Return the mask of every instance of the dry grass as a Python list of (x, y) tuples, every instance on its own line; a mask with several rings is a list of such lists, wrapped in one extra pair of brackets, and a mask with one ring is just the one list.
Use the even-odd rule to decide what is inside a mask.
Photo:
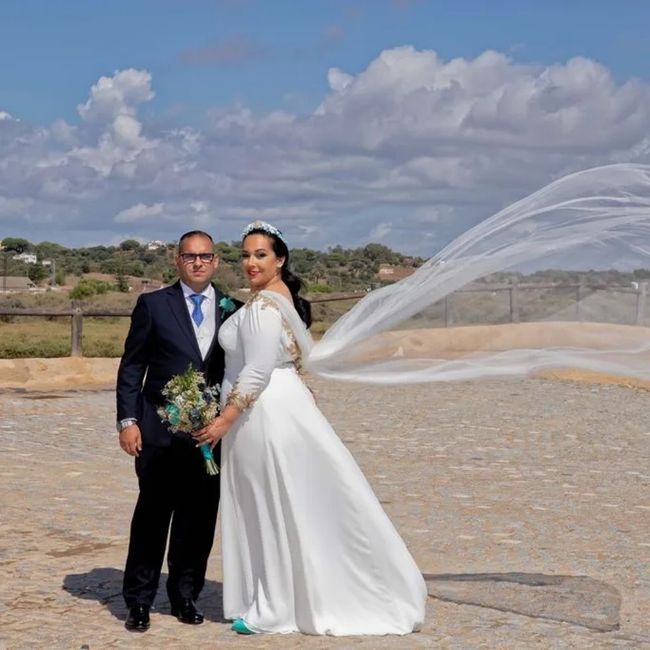
[(544, 379), (570, 381), (584, 383), (596, 384), (617, 385), (626, 388), (630, 388), (647, 391), (650, 391), (650, 381), (631, 377), (626, 377), (591, 371), (572, 369), (565, 369), (561, 370), (549, 370), (539, 373), (537, 376)]
[[(69, 317), (47, 319), (40, 317), (22, 317), (11, 323), (0, 323), (0, 358), (44, 358), (69, 356), (71, 348), (71, 329)], [(122, 354), (124, 340), (128, 330), (129, 318), (83, 318), (83, 356), (94, 357), (116, 357)]]
[[(71, 347), (71, 326), (69, 317), (24, 317), (6, 316), (0, 318), (0, 358), (48, 358), (69, 356)], [(128, 330), (128, 318), (83, 318), (83, 354), (92, 357), (114, 357), (122, 355), (124, 339)], [(42, 293), (19, 293), (0, 296), (0, 307), (19, 308), (39, 308), (57, 310), (65, 310), (71, 307), (67, 292), (49, 291)], [(82, 302), (84, 307), (131, 310), (138, 295), (112, 292), (101, 296), (93, 296)]]

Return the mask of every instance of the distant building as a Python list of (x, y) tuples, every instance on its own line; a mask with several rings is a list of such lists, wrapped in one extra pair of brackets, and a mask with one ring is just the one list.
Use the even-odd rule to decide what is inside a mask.
[(13, 257), (14, 260), (19, 260), (29, 264), (37, 264), (37, 258), (36, 254), (26, 253), (22, 253), (14, 256)]
[(164, 287), (164, 283), (158, 280), (143, 278), (136, 278), (128, 275), (127, 280), (130, 290), (136, 293), (143, 293), (157, 290)]
[(379, 269), (375, 276), (378, 280), (389, 282), (396, 282), (413, 274), (416, 269), (412, 267), (400, 266), (388, 264), (380, 264)]
[(146, 249), (149, 250), (157, 250), (161, 248), (166, 248), (167, 245), (166, 242), (159, 240), (152, 240), (146, 244)]
[(35, 288), (35, 284), (26, 276), (0, 276), (0, 293), (7, 293), (25, 291)]

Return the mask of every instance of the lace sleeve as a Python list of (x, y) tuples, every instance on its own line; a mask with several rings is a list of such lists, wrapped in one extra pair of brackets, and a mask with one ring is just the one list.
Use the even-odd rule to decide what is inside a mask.
[(272, 371), (278, 364), (279, 354), (282, 348), (281, 341), (283, 326), (281, 314), (273, 302), (258, 295), (251, 299), (247, 307), (247, 312), (241, 322), (239, 334), (239, 343), (243, 346), (244, 360), (244, 366), (238, 376), (225, 403), (235, 406), (243, 411), (249, 408), (269, 382)]

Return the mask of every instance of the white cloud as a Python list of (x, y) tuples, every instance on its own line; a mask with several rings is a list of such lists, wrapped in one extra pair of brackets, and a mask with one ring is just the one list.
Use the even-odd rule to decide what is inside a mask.
[(204, 201), (194, 201), (190, 203), (191, 210), (195, 213), (206, 213), (209, 209), (209, 204)]
[(159, 216), (163, 213), (164, 207), (163, 203), (158, 203), (151, 205), (146, 205), (142, 203), (137, 204), (132, 206), (119, 212), (114, 218), (114, 223), (131, 223), (146, 220), (151, 220), (151, 218)]
[(130, 69), (120, 71), (116, 71), (112, 77), (101, 77), (96, 84), (92, 86), (88, 100), (77, 107), (79, 113), (83, 120), (89, 122), (98, 121), (103, 123), (122, 115), (134, 115), (138, 105), (151, 100), (154, 96), (151, 86), (151, 75), (146, 71)]
[[(78, 159), (86, 166), (103, 176), (115, 175), (134, 179), (136, 172), (136, 160), (142, 152), (155, 146), (155, 142), (142, 135), (143, 126), (137, 117), (138, 106), (154, 97), (151, 87), (151, 77), (149, 72), (130, 69), (122, 71), (118, 71), (111, 77), (102, 77), (91, 89), (90, 96), (86, 102), (78, 106), (78, 111), (84, 122), (80, 136), (85, 139), (85, 145), (71, 148), (69, 152), (69, 159)], [(57, 135), (62, 131), (61, 126), (57, 125)]]
[(327, 78), (331, 89), (336, 92), (342, 92), (352, 82), (354, 78), (353, 76), (343, 72), (337, 68), (331, 68), (328, 72)]
[[(257, 218), (274, 221), (299, 246), (358, 245), (375, 238), (398, 249), (426, 255), (478, 219), (568, 171), (613, 161), (650, 161), (650, 85), (636, 79), (618, 83), (604, 66), (581, 56), (553, 66), (521, 65), (499, 52), (488, 51), (473, 59), (442, 60), (435, 52), (403, 47), (384, 51), (361, 72), (355, 75), (333, 68), (327, 74), (330, 89), (314, 113), (302, 114), (279, 110), (259, 115), (247, 106), (214, 107), (204, 128), (184, 126), (165, 130), (139, 115), (140, 107), (154, 97), (150, 73), (131, 69), (100, 78), (78, 109), (82, 121), (75, 126), (58, 119), (51, 127), (36, 128), (0, 112), (0, 195), (6, 198), (2, 208), (3, 224), (26, 236), (78, 244), (120, 232), (116, 224), (128, 223), (133, 236), (172, 238), (195, 224), (214, 231), (216, 238), (236, 238), (245, 222)], [(24, 232), (23, 221), (31, 223), (30, 232)]]
[(393, 224), (389, 222), (382, 222), (373, 227), (370, 233), (370, 240), (377, 242), (382, 242), (388, 238), (393, 229)]
[(52, 139), (64, 146), (74, 146), (76, 143), (76, 128), (68, 124), (63, 119), (57, 119), (52, 125), (50, 131)]
[(0, 196), (0, 219), (6, 216), (10, 216), (30, 208), (32, 202), (28, 199), (13, 199), (2, 196)]

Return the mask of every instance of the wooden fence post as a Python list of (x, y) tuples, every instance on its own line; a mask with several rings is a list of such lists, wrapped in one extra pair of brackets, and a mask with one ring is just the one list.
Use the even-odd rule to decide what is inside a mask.
[(581, 280), (576, 286), (576, 318), (578, 321), (582, 321), (581, 308), (580, 304), (582, 297), (582, 288), (583, 284)]
[(449, 299), (449, 295), (444, 296), (444, 315), (445, 327), (449, 327), (451, 325), (452, 321), (450, 309)]
[(519, 322), (519, 317), (518, 288), (515, 284), (509, 288), (510, 317), (510, 322), (515, 323)]
[(640, 282), (638, 290), (636, 304), (636, 314), (635, 321), (636, 325), (643, 325), (645, 314), (645, 307), (647, 291), (647, 282)]
[(75, 306), (71, 319), (71, 356), (76, 357), (83, 356), (82, 344), (83, 322), (83, 314), (81, 308)]

